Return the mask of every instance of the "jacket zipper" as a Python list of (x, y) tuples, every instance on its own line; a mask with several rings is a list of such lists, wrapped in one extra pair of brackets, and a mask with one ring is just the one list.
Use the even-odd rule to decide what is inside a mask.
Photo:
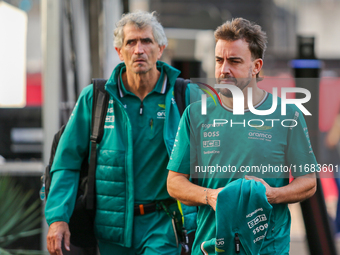
[(141, 116), (143, 113), (143, 101), (141, 101), (140, 110), (139, 112)]
[(235, 239), (234, 237), (235, 247), (235, 251), (236, 253), (240, 253), (240, 241), (238, 235), (238, 233), (235, 233)]

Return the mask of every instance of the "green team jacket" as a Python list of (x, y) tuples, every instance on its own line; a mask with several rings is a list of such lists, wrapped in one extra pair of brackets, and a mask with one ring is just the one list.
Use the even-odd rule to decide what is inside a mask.
[[(123, 106), (118, 99), (118, 81), (120, 70), (125, 64), (121, 63), (114, 70), (106, 85), (110, 98), (102, 142), (97, 146), (96, 189), (96, 197), (97, 201), (96, 208), (95, 229), (96, 235), (99, 240), (124, 246), (131, 247), (134, 215), (134, 192), (133, 157), (133, 144), (131, 122)], [(83, 90), (72, 113), (58, 146), (51, 172), (62, 170), (79, 171), (82, 160), (87, 154), (90, 142), (92, 102), (92, 86), (90, 85)], [(163, 135), (165, 144), (169, 155), (171, 153), (180, 119), (180, 115), (173, 94), (174, 84), (180, 72), (163, 62), (157, 62), (157, 67), (163, 67), (168, 79), (169, 89), (165, 96), (165, 109), (166, 115)], [(68, 202), (68, 210), (57, 207), (52, 209), (46, 208), (45, 215), (48, 224), (61, 220), (68, 222), (73, 209), (72, 202)], [(186, 105), (190, 103), (190, 98), (196, 100), (200, 98), (201, 93), (198, 87), (189, 84), (186, 91)], [(189, 218), (194, 217), (196, 211), (196, 207), (188, 208), (183, 205), (182, 210)], [(76, 192), (69, 192), (69, 201), (75, 200)], [(190, 230), (196, 227), (192, 225), (185, 228)], [(66, 180), (60, 180), (60, 184)], [(188, 222), (194, 222), (188, 218)], [(193, 211), (194, 215), (189, 214)]]

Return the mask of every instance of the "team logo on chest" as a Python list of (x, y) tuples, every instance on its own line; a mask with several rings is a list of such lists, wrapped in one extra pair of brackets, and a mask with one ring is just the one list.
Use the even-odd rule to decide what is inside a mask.
[(255, 130), (257, 131), (249, 131), (248, 134), (248, 139), (260, 140), (264, 141), (271, 142), (273, 136), (272, 133), (268, 132), (263, 132), (259, 131)]
[(113, 129), (114, 127), (115, 116), (113, 115), (114, 113), (113, 104), (113, 100), (110, 100), (109, 103), (107, 114), (106, 119), (105, 117), (105, 122), (104, 129)]
[(104, 128), (107, 129), (113, 129), (114, 127), (115, 116), (113, 115), (108, 115), (110, 116), (106, 116), (105, 123), (105, 124)]
[(165, 104), (158, 104), (158, 105), (161, 109), (157, 111), (157, 119), (165, 119)]

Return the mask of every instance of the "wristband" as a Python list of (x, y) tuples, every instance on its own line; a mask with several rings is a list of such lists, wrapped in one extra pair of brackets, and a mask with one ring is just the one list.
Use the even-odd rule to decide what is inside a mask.
[(206, 201), (206, 205), (210, 205), (208, 203), (208, 190), (210, 189), (206, 188), (208, 189), (204, 189), (204, 190), (206, 193), (205, 199)]

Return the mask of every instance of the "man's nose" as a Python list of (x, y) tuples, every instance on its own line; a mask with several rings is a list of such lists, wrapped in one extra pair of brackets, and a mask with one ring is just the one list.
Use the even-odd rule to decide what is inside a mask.
[(139, 54), (137, 55), (143, 54), (144, 51), (143, 46), (141, 42), (142, 41), (137, 41), (136, 45), (135, 46), (135, 54)]
[(221, 74), (229, 74), (231, 73), (230, 68), (230, 64), (229, 66), (228, 61), (224, 61), (224, 62), (221, 68)]

